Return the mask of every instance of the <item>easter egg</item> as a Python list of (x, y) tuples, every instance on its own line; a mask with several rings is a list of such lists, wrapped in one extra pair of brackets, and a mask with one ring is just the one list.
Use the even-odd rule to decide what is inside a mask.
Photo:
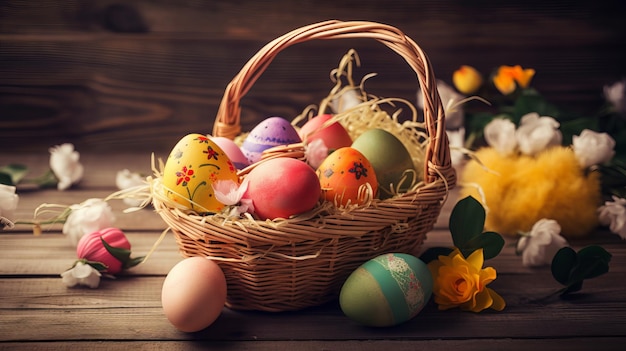
[(285, 145), (302, 142), (296, 130), (289, 121), (281, 117), (269, 117), (253, 128), (244, 140), (241, 149), (250, 164), (257, 162), (261, 159), (262, 152), (269, 148), (281, 145)]
[(226, 155), (231, 161), (237, 169), (243, 169), (249, 165), (249, 161), (244, 155), (239, 146), (232, 140), (228, 138), (224, 137), (210, 137), (210, 140), (220, 147), (226, 154)]
[(163, 310), (166, 317), (173, 326), (182, 332), (193, 332), (201, 330), (211, 325), (219, 316), (226, 302), (227, 290), (227, 285), (224, 273), (216, 263), (204, 257), (189, 257), (179, 262), (169, 271), (162, 285), (161, 300)]
[(393, 196), (395, 192), (390, 189), (396, 189), (401, 193), (407, 191), (411, 184), (413, 177), (409, 176), (405, 181), (402, 181), (403, 175), (406, 170), (414, 170), (414, 165), (411, 156), (402, 142), (394, 135), (382, 129), (375, 128), (367, 130), (354, 140), (352, 147), (360, 151), (371, 163), (375, 171), (379, 187), (379, 196), (382, 200)]
[(244, 197), (252, 200), (255, 214), (262, 219), (288, 218), (293, 215), (299, 214), (313, 209), (319, 201), (321, 191), (319, 182), (316, 173), (309, 165), (302, 161), (290, 158), (276, 158), (264, 161), (250, 171), (246, 178), (249, 183)]
[(397, 253), (389, 253), (381, 255), (366, 262), (351, 273), (342, 286), (340, 293), (340, 306), (344, 314), (351, 319), (363, 325), (381, 327), (397, 325), (405, 322), (416, 316), (428, 302), (432, 294), (433, 282), (432, 276), (426, 264), (418, 258), (409, 254)]
[(299, 131), (300, 138), (308, 143), (318, 139), (322, 139), (326, 147), (331, 150), (335, 150), (344, 147), (350, 146), (352, 143), (352, 139), (345, 128), (338, 122), (334, 122), (327, 125), (325, 124), (334, 116), (331, 114), (323, 114), (312, 118), (305, 123)]
[[(375, 172), (368, 159), (356, 149), (349, 147), (343, 147), (333, 152), (321, 163), (316, 172), (319, 180), (322, 191), (321, 196), (323, 200), (334, 202), (337, 206), (344, 206), (350, 204), (363, 204), (376, 195), (377, 187), (377, 180)], [(370, 196), (365, 190), (367, 183), (372, 189)]]
[(162, 183), (166, 197), (185, 208), (199, 213), (218, 212), (225, 206), (215, 198), (212, 183), (219, 180), (231, 180), (239, 184), (239, 179), (235, 167), (223, 150), (206, 136), (199, 134), (187, 134), (174, 147), (169, 155), (163, 170)]

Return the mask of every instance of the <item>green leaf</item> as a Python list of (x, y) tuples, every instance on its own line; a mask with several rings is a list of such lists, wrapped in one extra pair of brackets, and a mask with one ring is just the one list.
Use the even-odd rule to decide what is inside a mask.
[(130, 259), (131, 251), (123, 248), (117, 248), (110, 246), (101, 236), (100, 238), (104, 246), (109, 253), (117, 259), (124, 264)]
[(552, 262), (551, 267), (552, 274), (556, 281), (564, 285), (569, 285), (570, 274), (577, 262), (577, 255), (575, 251), (570, 247), (563, 247), (558, 251), (553, 258)]
[(609, 270), (609, 265), (612, 255), (603, 248), (599, 246), (589, 246), (582, 249), (578, 252), (578, 266), (572, 273), (571, 279), (575, 281), (594, 278), (608, 272)]
[(24, 165), (18, 164), (10, 164), (0, 168), (0, 183), (8, 185), (12, 185), (14, 186), (18, 184), (25, 176), (28, 172), (28, 168)]
[(485, 232), (476, 237), (474, 237), (471, 241), (467, 243), (467, 246), (463, 248), (459, 248), (465, 257), (469, 257), (470, 254), (478, 249), (482, 248), (483, 250), (484, 259), (487, 260), (496, 257), (501, 251), (504, 246), (505, 241), (500, 234), (493, 232)]
[(460, 250), (464, 257), (468, 257), (475, 251), (479, 249), (483, 249), (484, 258), (488, 259), (496, 257), (502, 249), (505, 243), (504, 239), (498, 233), (492, 232), (483, 232), (486, 215), (484, 208), (477, 200), (470, 196), (468, 196), (457, 203), (451, 212), (449, 224), (454, 246)]
[(127, 269), (135, 266), (143, 262), (145, 257), (146, 256), (139, 256), (141, 257), (136, 257), (131, 259), (124, 264), (124, 269)]
[(450, 254), (453, 250), (452, 248), (440, 247), (433, 247), (428, 249), (419, 257), (423, 262), (428, 263), (435, 260), (440, 256), (446, 256)]
[(85, 263), (89, 265), (100, 272), (106, 271), (108, 268), (108, 266), (100, 262), (90, 261), (88, 261)]
[(9, 186), (13, 186), (15, 185), (10, 175), (6, 173), (2, 172), (0, 172), (0, 184), (9, 185)]
[(454, 245), (459, 248), (468, 246), (466, 244), (482, 233), (486, 216), (485, 210), (479, 202), (471, 196), (468, 196), (457, 202), (451, 213), (449, 221), (449, 225)]
[(560, 295), (563, 295), (580, 290), (584, 280), (594, 278), (606, 273), (609, 271), (609, 265), (612, 255), (603, 248), (595, 245), (583, 248), (576, 253), (571, 247), (565, 247), (559, 250), (555, 255), (552, 262), (551, 268), (553, 276), (560, 284), (567, 286)]
[(531, 90), (526, 90), (516, 101), (514, 107), (514, 113), (515, 119), (518, 123), (523, 115), (528, 113), (535, 112), (542, 116), (550, 116), (559, 119), (562, 113), (555, 105), (551, 104), (542, 96), (535, 91)]
[(130, 268), (136, 266), (144, 260), (143, 256), (141, 257), (131, 258), (131, 251), (123, 248), (117, 248), (110, 246), (101, 236), (100, 238), (106, 250), (123, 264), (124, 269)]

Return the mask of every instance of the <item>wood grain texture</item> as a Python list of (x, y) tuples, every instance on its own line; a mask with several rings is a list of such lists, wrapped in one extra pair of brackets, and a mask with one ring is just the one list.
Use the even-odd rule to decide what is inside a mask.
[[(477, 314), (457, 310), (439, 311), (432, 301), (415, 318), (404, 324), (390, 328), (366, 328), (356, 324), (343, 315), (336, 301), (296, 312), (270, 313), (224, 309), (217, 321), (210, 327), (195, 333), (180, 333), (164, 317), (160, 299), (161, 287), (166, 274), (181, 258), (173, 235), (168, 234), (146, 262), (121, 274), (115, 279), (103, 279), (98, 289), (66, 288), (58, 275), (71, 266), (75, 259), (75, 250), (56, 225), (40, 236), (31, 235), (29, 226), (21, 225), (11, 231), (0, 233), (0, 350), (94, 349), (118, 350), (125, 348), (144, 350), (172, 350), (218, 348), (226, 350), (372, 350), (389, 349), (406, 350), (462, 348), (466, 350), (500, 349), (519, 350), (531, 348), (556, 350), (619, 349), (626, 338), (626, 288), (626, 248), (619, 236), (600, 230), (583, 239), (572, 240), (570, 244), (576, 249), (592, 244), (602, 244), (613, 256), (610, 273), (584, 283), (583, 291), (566, 299), (544, 298), (560, 288), (547, 267), (529, 268), (522, 266), (520, 257), (515, 254), (514, 239), (510, 238), (499, 256), (485, 263), (497, 269), (497, 279), (489, 285), (505, 298), (508, 307), (502, 312), (485, 311)], [(141, 153), (117, 155), (85, 152), (83, 156), (89, 170), (83, 184), (67, 191), (50, 190), (20, 192), (19, 214), (29, 214), (41, 203), (74, 203), (90, 197), (101, 197), (116, 189), (111, 180), (118, 168), (141, 164), (147, 155)], [(124, 207), (116, 203), (113, 210), (119, 215), (117, 224), (128, 234), (134, 256), (147, 255), (157, 241), (165, 224), (150, 208), (123, 218), (120, 214)], [(451, 245), (450, 233), (446, 224), (458, 195), (453, 191), (441, 213), (438, 226), (429, 233), (423, 248)], [(44, 169), (47, 155), (38, 154), (24, 155), (22, 159)], [(5, 154), (0, 161), (8, 160)]]
[[(411, 37), (426, 51), (433, 63), (437, 77), (450, 82), (452, 72), (462, 64), (472, 64), (485, 73), (502, 64), (520, 64), (538, 70), (533, 84), (552, 101), (583, 113), (591, 113), (602, 104), (602, 87), (626, 76), (625, 59), (626, 31), (621, 16), (625, 7), (619, 0), (594, 3), (579, 1), (513, 1), (504, 3), (452, 1), (329, 1), (142, 1), (118, 2), (107, 0), (57, 2), (46, 0), (30, 1), (10, 0), (0, 4), (0, 144), (3, 150), (35, 149), (66, 141), (73, 142), (83, 149), (118, 150), (167, 148), (188, 132), (210, 132), (219, 101), (227, 84), (249, 58), (265, 43), (294, 28), (326, 19), (365, 19), (394, 25)], [(414, 76), (398, 57), (374, 41), (343, 41), (303, 43), (282, 53), (243, 101), (242, 125), (247, 131), (266, 116), (277, 115), (292, 118), (310, 104), (317, 104), (330, 88), (328, 73), (349, 48), (357, 48), (364, 66), (358, 76), (372, 71), (380, 74), (366, 86), (374, 94), (407, 98), (414, 102), (417, 88)]]

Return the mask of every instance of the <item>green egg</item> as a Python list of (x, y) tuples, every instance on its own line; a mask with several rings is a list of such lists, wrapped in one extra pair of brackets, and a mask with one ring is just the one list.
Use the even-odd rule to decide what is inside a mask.
[(415, 256), (401, 253), (387, 253), (379, 256), (366, 262), (351, 273), (341, 288), (339, 300), (341, 309), (346, 316), (359, 323), (367, 326), (386, 327), (401, 324), (415, 317), (422, 309), (429, 300), (432, 294), (433, 283), (431, 274), (426, 264)]
[(406, 170), (414, 170), (414, 165), (410, 154), (402, 142), (393, 134), (382, 129), (374, 128), (366, 131), (353, 141), (352, 147), (362, 153), (370, 162), (374, 168), (379, 185), (379, 198), (384, 199), (394, 196), (391, 187), (395, 189), (400, 185), (399, 192), (407, 192), (411, 182), (411, 177), (399, 184)]

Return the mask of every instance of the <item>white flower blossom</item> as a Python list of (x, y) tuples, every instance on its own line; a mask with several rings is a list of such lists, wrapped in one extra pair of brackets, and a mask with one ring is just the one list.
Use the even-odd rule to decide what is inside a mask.
[(78, 285), (86, 286), (92, 288), (96, 288), (99, 286), (101, 274), (100, 272), (88, 264), (78, 261), (74, 267), (62, 273), (61, 275), (63, 283), (68, 287), (74, 287)]
[(92, 198), (81, 203), (70, 206), (71, 211), (64, 224), (62, 231), (67, 236), (75, 247), (82, 236), (106, 228), (112, 227), (115, 217), (109, 204), (102, 199)]
[(305, 155), (307, 162), (312, 168), (317, 169), (328, 155), (329, 151), (327, 146), (325, 144), (323, 139), (319, 138), (309, 143), (305, 146)]
[(554, 118), (547, 116), (540, 116), (535, 112), (524, 115), (521, 119), (520, 125), (515, 133), (519, 149), (523, 154), (530, 155), (534, 155), (546, 149), (551, 146), (560, 145), (562, 142), (562, 135), (559, 129), (559, 123)]
[(344, 111), (348, 110), (362, 103), (362, 100), (358, 93), (356, 89), (345, 89), (337, 96), (332, 100), (331, 106), (335, 114), (336, 113), (340, 113)]
[(515, 135), (516, 127), (514, 123), (510, 120), (505, 118), (495, 118), (487, 124), (484, 129), (484, 137), (488, 145), (492, 147), (501, 154), (506, 156), (511, 154), (517, 149), (517, 140)]
[[(143, 186), (145, 185), (145, 179), (140, 174), (136, 172), (132, 172), (128, 169), (124, 169), (117, 172), (116, 177), (116, 186), (121, 190), (131, 189), (131, 188)], [(124, 203), (128, 205), (137, 207), (141, 205), (145, 200), (138, 198), (134, 198), (126, 197), (122, 199)]]
[(0, 229), (5, 227), (9, 228), (13, 227), (12, 220), (19, 201), (19, 197), (16, 193), (16, 187), (2, 184), (0, 184)]
[(602, 225), (608, 226), (611, 232), (619, 235), (621, 238), (626, 240), (626, 199), (613, 196), (613, 201), (606, 201), (605, 205), (598, 207), (599, 220)]
[(460, 128), (454, 131), (450, 130), (446, 131), (449, 141), (451, 161), (454, 167), (459, 167), (464, 159), (464, 152), (462, 151), (464, 147), (465, 135), (465, 128)]
[(522, 262), (524, 266), (535, 267), (551, 264), (553, 258), (558, 250), (569, 245), (566, 239), (560, 235), (561, 227), (556, 220), (549, 219), (542, 219), (534, 224), (530, 232), (521, 237), (517, 244), (517, 252), (522, 254)]
[(619, 81), (609, 86), (604, 86), (604, 94), (605, 98), (613, 107), (617, 111), (623, 114), (626, 114), (626, 101), (625, 90), (626, 78), (625, 80)]
[(54, 146), (49, 149), (51, 155), (50, 158), (50, 167), (54, 174), (58, 180), (58, 184), (57, 186), (59, 190), (65, 190), (82, 179), (84, 169), (82, 164), (79, 161), (80, 156), (78, 152), (74, 150), (74, 145), (70, 143), (65, 143), (65, 144)]
[(599, 133), (588, 129), (584, 129), (579, 136), (573, 136), (572, 145), (573, 150), (581, 167), (585, 168), (610, 161), (615, 153), (614, 149), (616, 142), (608, 133)]
[(243, 198), (247, 190), (249, 181), (248, 179), (244, 179), (240, 185), (231, 180), (219, 180), (213, 183), (212, 184), (215, 197), (218, 201), (227, 206), (234, 206), (228, 216), (233, 216), (237, 217), (242, 213), (246, 212), (253, 213), (254, 211), (254, 207), (251, 199)]
[[(452, 87), (443, 81), (439, 80), (437, 82), (437, 88), (439, 95), (445, 113), (446, 129), (458, 129), (464, 125), (464, 110), (462, 104), (462, 102), (466, 97), (458, 92)], [(417, 103), (419, 108), (424, 109), (424, 100), (421, 92), (418, 92), (417, 97)]]

